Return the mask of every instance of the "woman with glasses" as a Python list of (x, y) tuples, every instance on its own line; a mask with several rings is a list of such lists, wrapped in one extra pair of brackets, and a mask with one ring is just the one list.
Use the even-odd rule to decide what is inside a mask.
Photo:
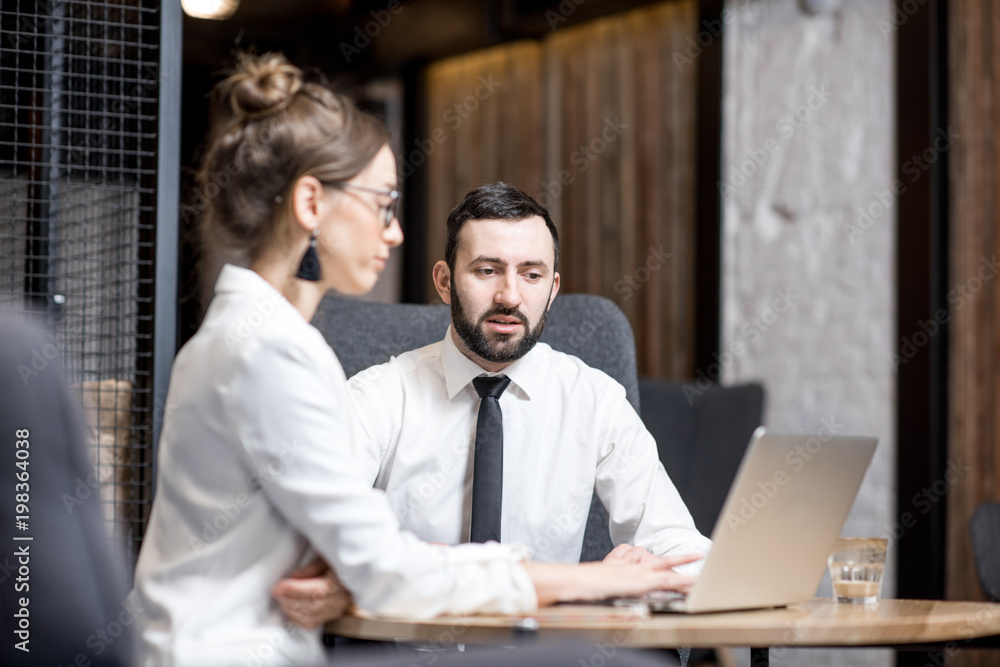
[(528, 563), (521, 547), (492, 543), (446, 547), (426, 544), (400, 529), (384, 497), (364, 482), (366, 461), (357, 459), (345, 375), (333, 351), (309, 322), (327, 290), (360, 295), (373, 287), (390, 253), (404, 238), (394, 212), (398, 201), (396, 166), (384, 126), (323, 86), (303, 81), (301, 72), (279, 55), (241, 56), (237, 69), (216, 90), (230, 113), (212, 134), (199, 176), (206, 202), (201, 232), (208, 266), (219, 266), (214, 298), (197, 333), (178, 354), (173, 367), (159, 449), (156, 493), (134, 579), (142, 665), (318, 663), (324, 657), (319, 632), (291, 625), (270, 595), (272, 585), (318, 556), (330, 564), (357, 606), (374, 614), (424, 617), (443, 613), (526, 612), (558, 600), (598, 598), (683, 586), (685, 578), (668, 569), (688, 559), (637, 565), (565, 565)]

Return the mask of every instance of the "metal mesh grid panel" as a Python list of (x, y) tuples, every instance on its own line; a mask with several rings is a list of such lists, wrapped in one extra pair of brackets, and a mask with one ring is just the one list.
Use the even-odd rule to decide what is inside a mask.
[(150, 503), (152, 422), (152, 312), (157, 136), (159, 3), (154, 0), (0, 0), (0, 315), (42, 318), (50, 328), (53, 346), (40, 351), (31, 368), (21, 369), (21, 379), (27, 384), (56, 353), (81, 398), (94, 465), (92, 473), (63, 497), (69, 513), (81, 502), (101, 502), (110, 532), (134, 563)]

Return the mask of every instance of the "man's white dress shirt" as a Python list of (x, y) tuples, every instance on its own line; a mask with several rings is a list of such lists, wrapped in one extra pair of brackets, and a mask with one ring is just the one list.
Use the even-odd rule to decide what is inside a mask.
[[(504, 445), (501, 541), (528, 545), (537, 561), (579, 562), (591, 497), (595, 490), (609, 512), (612, 542), (641, 546), (658, 555), (708, 552), (712, 543), (698, 532), (686, 507), (659, 460), (655, 441), (626, 397), (624, 387), (604, 373), (541, 342), (526, 355), (502, 371), (512, 382), (500, 398)], [(443, 341), (404, 354), (355, 375), (349, 382), (369, 449), (369, 479), (384, 492), (403, 526), (426, 541), (448, 544), (467, 542), (470, 532), (474, 442), (480, 400), (471, 381), (485, 371), (458, 350), (450, 327)]]
[(173, 368), (160, 443), (156, 497), (134, 577), (141, 665), (320, 664), (324, 658), (319, 634), (287, 623), (269, 591), (281, 578), (319, 553), (331, 564), (360, 607), (382, 615), (429, 616), (446, 612), (526, 612), (538, 606), (533, 585), (521, 564), (525, 550), (495, 543), (450, 549), (427, 544), (402, 531), (382, 492), (372, 489), (365, 467), (357, 461), (356, 434), (343, 369), (323, 337), (271, 286), (253, 271), (226, 265), (216, 285), (216, 295), (197, 334), (180, 351)]

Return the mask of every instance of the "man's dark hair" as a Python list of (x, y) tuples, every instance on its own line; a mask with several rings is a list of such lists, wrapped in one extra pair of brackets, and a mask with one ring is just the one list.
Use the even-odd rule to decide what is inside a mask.
[(553, 271), (557, 270), (559, 257), (559, 243), (557, 230), (547, 210), (521, 190), (502, 182), (498, 182), (482, 186), (468, 193), (462, 201), (451, 212), (447, 220), (447, 236), (445, 254), (445, 260), (450, 270), (454, 273), (459, 233), (463, 225), (470, 220), (496, 220), (519, 221), (537, 216), (543, 219), (552, 236), (554, 248), (554, 262)]

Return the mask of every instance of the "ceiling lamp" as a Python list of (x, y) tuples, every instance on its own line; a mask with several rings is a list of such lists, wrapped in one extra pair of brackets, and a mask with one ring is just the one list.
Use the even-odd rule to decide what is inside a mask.
[(181, 0), (181, 4), (184, 12), (188, 15), (194, 18), (222, 20), (229, 18), (236, 10), (239, 4), (239, 0)]

